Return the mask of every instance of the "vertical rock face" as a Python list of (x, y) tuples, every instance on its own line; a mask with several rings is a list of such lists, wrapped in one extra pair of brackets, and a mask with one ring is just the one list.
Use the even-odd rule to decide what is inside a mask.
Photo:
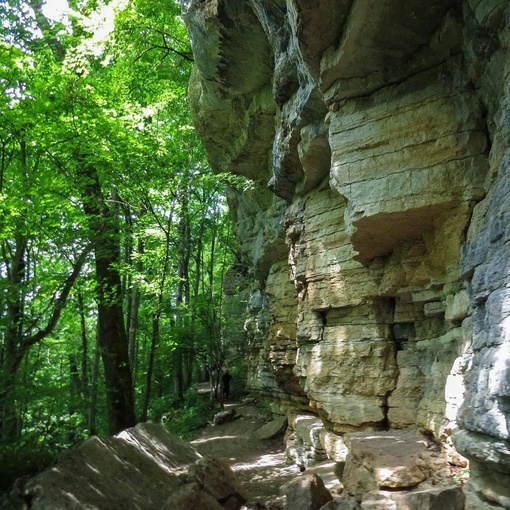
[(382, 0), (183, 0), (183, 9), (197, 63), (190, 87), (190, 102), (196, 126), (215, 169), (245, 176), (256, 182), (250, 191), (231, 190), (229, 196), (235, 227), (253, 283), (246, 324), (249, 354), (249, 385), (281, 400), (282, 408), (304, 408), (319, 415), (329, 433), (417, 427), (427, 431), (441, 444), (450, 462), (459, 461), (454, 446), (472, 461), (472, 485), (485, 499), (510, 509), (510, 254), (510, 129), (508, 1), (502, 0)]

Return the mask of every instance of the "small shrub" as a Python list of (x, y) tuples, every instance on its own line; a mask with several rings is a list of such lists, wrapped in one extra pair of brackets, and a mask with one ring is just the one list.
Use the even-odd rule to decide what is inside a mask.
[(152, 408), (152, 410), (160, 409), (164, 406), (166, 406), (165, 412), (156, 417), (168, 430), (185, 440), (191, 440), (196, 434), (196, 430), (206, 425), (212, 418), (216, 411), (216, 407), (214, 403), (210, 401), (209, 395), (205, 394), (198, 394), (195, 388), (192, 388), (185, 393), (183, 402), (179, 403), (175, 401), (170, 402), (168, 398), (159, 399)]

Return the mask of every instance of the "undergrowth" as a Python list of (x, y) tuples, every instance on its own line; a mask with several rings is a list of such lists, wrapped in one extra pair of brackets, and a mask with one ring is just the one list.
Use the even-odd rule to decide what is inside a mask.
[(185, 393), (183, 402), (170, 401), (166, 398), (162, 398), (155, 402), (152, 408), (152, 420), (161, 422), (165, 427), (169, 431), (188, 441), (194, 438), (197, 434), (197, 430), (207, 425), (212, 419), (214, 415), (218, 410), (218, 403), (211, 402), (209, 394), (199, 394), (195, 388), (191, 388)]
[(17, 478), (24, 477), (31, 477), (56, 462), (60, 451), (51, 448), (46, 445), (38, 445), (36, 440), (23, 440), (13, 443), (0, 445), (0, 494), (10, 488)]
[[(62, 452), (85, 441), (88, 437), (85, 432), (77, 433), (59, 423), (62, 428), (56, 427), (58, 434), (48, 435), (39, 430), (26, 431), (20, 440), (0, 443), (0, 495), (11, 487), (17, 478), (32, 476), (57, 462)], [(195, 388), (190, 388), (185, 394), (183, 402), (179, 403), (172, 395), (166, 395), (154, 400), (150, 408), (149, 419), (155, 422), (160, 422), (166, 429), (187, 441), (196, 437), (198, 429), (205, 426), (210, 421), (218, 410), (218, 403), (210, 400), (209, 394), (199, 394)]]

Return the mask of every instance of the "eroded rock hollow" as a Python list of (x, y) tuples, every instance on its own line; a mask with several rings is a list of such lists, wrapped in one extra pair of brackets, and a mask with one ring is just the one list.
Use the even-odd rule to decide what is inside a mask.
[(344, 455), (343, 434), (359, 431), (413, 428), (427, 432), (451, 464), (470, 461), (471, 485), (477, 497), (510, 509), (510, 152), (509, 3), (498, 0), (183, 0), (183, 11), (192, 41), (196, 64), (189, 95), (195, 123), (215, 170), (249, 177), (255, 184), (251, 190), (230, 190), (229, 199), (245, 263), (238, 276), (249, 293), (245, 329), (249, 355), (249, 386), (277, 399), (290, 418), (304, 410), (313, 411), (321, 422), (320, 443), (332, 458)]

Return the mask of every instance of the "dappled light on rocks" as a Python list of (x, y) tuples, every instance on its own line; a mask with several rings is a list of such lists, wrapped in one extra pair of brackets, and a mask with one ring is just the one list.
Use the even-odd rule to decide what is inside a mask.
[(252, 405), (237, 404), (233, 404), (239, 417), (237, 420), (220, 425), (204, 429), (197, 439), (193, 440), (192, 444), (201, 454), (217, 456), (227, 461), (238, 478), (249, 503), (271, 504), (278, 505), (281, 509), (284, 502), (284, 497), (280, 490), (283, 485), (300, 474), (299, 468), (294, 463), (289, 463), (284, 452), (283, 433), (274, 439), (266, 440), (258, 439), (256, 434), (259, 429), (272, 420), (271, 415), (265, 410)]
[[(252, 190), (233, 190), (230, 201), (244, 264), (247, 309), (245, 319), (248, 389), (271, 398), (288, 421), (287, 453), (304, 470), (328, 457), (344, 466), (350, 490), (364, 508), (455, 508), (462, 504), (459, 470), (468, 470), (467, 499), (470, 508), (490, 506), (510, 508), (510, 463), (508, 453), (510, 418), (510, 284), (510, 116), (509, 1), (501, 0), (256, 1), (237, 2), (185, 0), (184, 15), (196, 60), (188, 97), (194, 121), (214, 171), (246, 176), (257, 183)], [(349, 433), (423, 432), (428, 453), (397, 462), (382, 451), (379, 461), (365, 450), (354, 470)], [(452, 481), (456, 488), (425, 492), (408, 499), (378, 493), (363, 501), (366, 490), (417, 490), (431, 481)], [(388, 437), (389, 449), (408, 444)]]

